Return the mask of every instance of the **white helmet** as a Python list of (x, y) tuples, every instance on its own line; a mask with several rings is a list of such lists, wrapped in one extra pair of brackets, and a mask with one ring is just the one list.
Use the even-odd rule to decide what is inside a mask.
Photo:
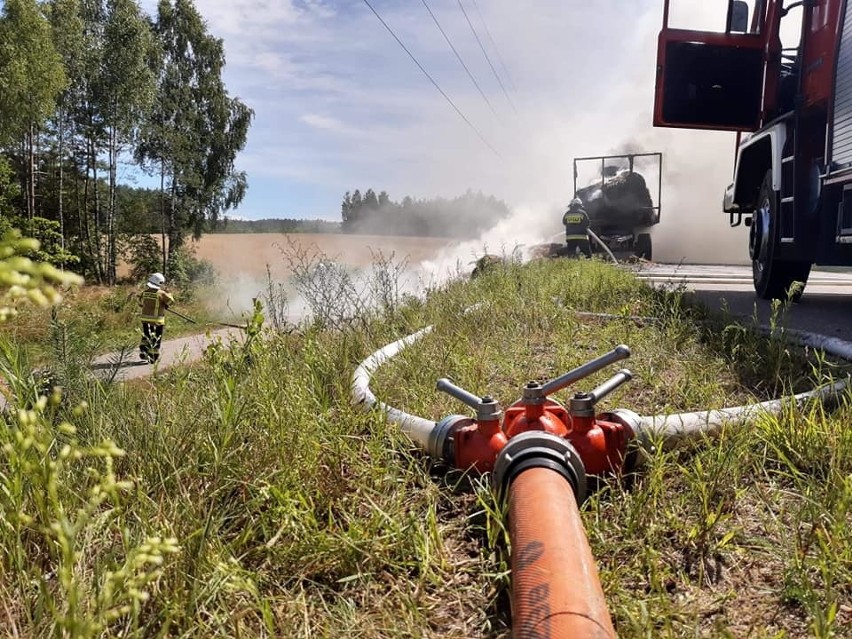
[(569, 205), (569, 209), (574, 210), (583, 208), (582, 200), (578, 197), (574, 197), (571, 201)]
[(151, 288), (158, 290), (165, 282), (165, 278), (163, 274), (158, 272), (153, 274), (148, 278), (147, 285)]

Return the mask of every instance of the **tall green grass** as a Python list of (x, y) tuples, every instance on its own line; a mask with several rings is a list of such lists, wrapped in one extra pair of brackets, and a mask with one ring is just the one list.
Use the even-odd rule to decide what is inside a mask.
[[(30, 359), (43, 364), (50, 364), (57, 329), (70, 331), (86, 342), (85, 348), (91, 357), (131, 345), (136, 347), (142, 334), (138, 317), (139, 308), (136, 294), (140, 290), (138, 286), (117, 286), (112, 288), (102, 287), (85, 287), (67, 291), (60, 305), (52, 308), (44, 308), (34, 305), (21, 307), (16, 317), (2, 324), (4, 334), (26, 350)], [(230, 313), (218, 318), (214, 309), (215, 293), (207, 288), (180, 290), (176, 295), (177, 301), (175, 309), (201, 323), (193, 324), (170, 314), (167, 319), (166, 338), (203, 332), (207, 321), (230, 321)]]
[[(215, 344), (200, 363), (139, 382), (112, 385), (90, 380), (31, 404), (24, 412), (6, 414), (0, 434), (0, 632), (9, 636), (356, 637), (508, 637), (507, 556), (503, 511), (490, 495), (486, 481), (461, 475), (425, 457), (377, 413), (363, 414), (349, 404), (351, 370), (372, 350), (432, 323), (435, 331), (380, 370), (372, 386), (384, 401), (433, 418), (465, 409), (433, 389), (436, 378), (448, 375), (475, 393), (489, 392), (508, 405), (528, 380), (550, 378), (624, 341), (632, 347), (636, 380), (605, 403), (645, 412), (720, 406), (770, 392), (748, 373), (777, 356), (780, 387), (800, 387), (822, 374), (819, 362), (797, 351), (745, 333), (710, 331), (704, 314), (677, 295), (654, 292), (614, 268), (595, 262), (556, 261), (495, 268), (473, 282), (457, 282), (340, 330), (328, 330), (318, 321), (286, 336), (263, 333), (261, 309), (256, 309), (247, 341)], [(609, 481), (587, 502), (584, 518), (620, 637), (849, 636), (852, 554), (849, 407), (830, 414), (809, 406), (681, 450), (655, 453), (630, 482)], [(7, 340), (2, 375), (26, 391), (28, 371)], [(612, 321), (579, 318), (577, 310), (621, 314)], [(578, 385), (584, 390), (607, 376), (603, 373)], [(655, 322), (636, 322), (634, 315), (655, 316)]]

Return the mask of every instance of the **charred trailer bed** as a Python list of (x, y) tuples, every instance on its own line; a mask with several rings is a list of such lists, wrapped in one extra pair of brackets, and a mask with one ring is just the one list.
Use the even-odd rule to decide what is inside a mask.
[[(649, 229), (660, 222), (660, 199), (662, 172), (662, 153), (644, 153), (578, 158), (574, 159), (574, 195), (581, 200), (588, 215), (591, 229), (607, 246), (614, 253), (621, 257), (636, 256), (650, 260), (652, 256), (652, 247)], [(597, 165), (598, 176), (592, 184), (578, 188), (578, 164), (593, 163)], [(646, 178), (636, 167), (636, 159), (645, 162), (648, 170), (656, 172), (656, 199), (649, 188)], [(593, 251), (603, 251), (600, 247), (593, 243)]]

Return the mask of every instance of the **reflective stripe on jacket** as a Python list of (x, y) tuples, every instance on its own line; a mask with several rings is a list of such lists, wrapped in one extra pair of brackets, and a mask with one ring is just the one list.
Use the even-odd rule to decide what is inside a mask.
[(165, 324), (165, 311), (174, 300), (170, 294), (160, 290), (155, 290), (147, 289), (139, 294), (139, 301), (141, 308), (140, 315), (140, 319), (145, 322), (149, 322), (162, 325)]
[(588, 216), (584, 212), (578, 211), (569, 211), (564, 214), (562, 220), (566, 234), (566, 239), (587, 239), (587, 230), (590, 224)]

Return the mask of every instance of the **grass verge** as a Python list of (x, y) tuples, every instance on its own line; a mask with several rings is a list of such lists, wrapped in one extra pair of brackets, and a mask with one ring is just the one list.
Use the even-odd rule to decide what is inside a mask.
[[(122, 285), (113, 287), (85, 286), (68, 291), (59, 307), (44, 309), (34, 305), (22, 306), (17, 316), (3, 325), (4, 334), (25, 349), (30, 360), (38, 364), (45, 364), (56, 355), (53, 346), (57, 331), (68, 331), (87, 341), (86, 348), (91, 355), (119, 350), (124, 347), (138, 344), (141, 335), (136, 295), (140, 288)], [(205, 288), (177, 293), (175, 309), (200, 323), (195, 325), (171, 314), (167, 319), (167, 338), (199, 333), (205, 330), (204, 322), (231, 320), (213, 316), (211, 310), (215, 292)]]
[[(87, 380), (60, 396), (31, 401), (30, 412), (4, 416), (0, 543), (0, 627), (23, 636), (341, 637), (507, 637), (509, 633), (504, 522), (483, 481), (448, 471), (421, 455), (377, 414), (360, 414), (348, 402), (352, 368), (370, 351), (428, 323), (435, 332), (380, 370), (372, 387), (382, 399), (416, 414), (434, 417), (463, 411), (460, 405), (433, 390), (436, 378), (447, 375), (475, 393), (489, 392), (508, 405), (528, 380), (552, 377), (624, 341), (634, 349), (629, 365), (638, 378), (606, 403), (646, 413), (722, 406), (825, 380), (841, 371), (815, 356), (734, 328), (720, 331), (678, 295), (653, 292), (627, 275), (604, 264), (557, 261), (495, 268), (472, 283), (457, 282), (383, 315), (334, 332), (314, 326), (286, 336), (254, 332), (245, 344), (217, 344), (197, 366), (175, 369), (155, 379), (113, 386)], [(852, 624), (852, 514), (852, 437), (849, 406), (829, 415), (808, 406), (681, 450), (657, 453), (631, 482), (608, 481), (586, 504), (584, 519), (620, 637), (849, 637)], [(579, 318), (577, 310), (621, 314), (613, 321)], [(6, 341), (6, 376), (16, 376), (14, 347)], [(584, 390), (605, 378), (603, 373), (582, 383)]]

